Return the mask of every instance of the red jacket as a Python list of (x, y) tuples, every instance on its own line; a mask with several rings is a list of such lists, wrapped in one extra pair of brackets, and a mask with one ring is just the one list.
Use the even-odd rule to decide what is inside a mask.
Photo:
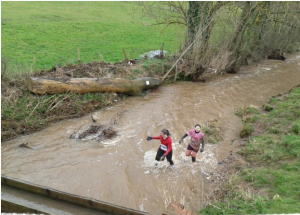
[[(165, 154), (167, 157), (168, 153), (172, 150), (172, 141), (171, 137), (168, 136), (165, 140), (164, 140), (162, 136), (161, 135), (157, 137), (152, 137), (152, 139), (159, 139), (162, 145), (166, 146), (167, 148), (167, 150)], [(161, 149), (163, 150), (162, 147)]]

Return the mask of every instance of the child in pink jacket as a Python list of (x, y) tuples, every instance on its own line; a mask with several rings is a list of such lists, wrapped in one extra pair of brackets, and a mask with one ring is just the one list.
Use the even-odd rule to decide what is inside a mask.
[[(195, 162), (196, 160), (196, 156), (199, 150), (199, 148), (201, 153), (204, 151), (204, 135), (201, 131), (201, 126), (198, 124), (196, 124), (194, 129), (193, 129), (189, 131), (183, 136), (179, 142), (180, 145), (183, 141), (185, 137), (190, 136), (191, 138), (190, 142), (188, 145), (186, 152), (186, 156), (192, 156), (192, 162)], [(201, 149), (200, 149), (200, 144), (202, 143)]]

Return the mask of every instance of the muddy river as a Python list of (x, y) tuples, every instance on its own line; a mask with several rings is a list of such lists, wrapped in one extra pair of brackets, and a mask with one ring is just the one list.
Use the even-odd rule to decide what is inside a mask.
[[(1, 174), (74, 194), (80, 195), (147, 212), (151, 214), (160, 214), (172, 200), (185, 205), (186, 210), (199, 211), (206, 202), (207, 197), (215, 185), (206, 178), (218, 168), (218, 162), (226, 158), (233, 147), (230, 142), (238, 137), (242, 124), (239, 118), (234, 114), (237, 109), (251, 105), (260, 106), (272, 96), (286, 92), (300, 82), (300, 54), (287, 56), (287, 61), (267, 60), (255, 65), (245, 67), (237, 74), (225, 74), (207, 83), (178, 82), (174, 84), (162, 86), (155, 90), (150, 91), (143, 97), (131, 97), (123, 101), (118, 101), (114, 106), (93, 113), (81, 118), (66, 120), (52, 125), (40, 132), (10, 140), (1, 144)], [(182, 145), (177, 144), (180, 138), (197, 123), (204, 124), (210, 120), (218, 120), (223, 130), (224, 140), (217, 144), (207, 143), (204, 152), (198, 155), (196, 165), (192, 165), (191, 158), (184, 156), (189, 137)], [(91, 115), (97, 118), (97, 123), (106, 124), (118, 114), (117, 123), (113, 126), (118, 132), (116, 137), (99, 143), (88, 140), (69, 139), (70, 135), (86, 126), (91, 124)], [(146, 141), (147, 135), (158, 136), (163, 128), (169, 129), (173, 142), (173, 158), (175, 165), (171, 167), (166, 160), (155, 166), (154, 156), (160, 144), (158, 140)], [(19, 144), (27, 142), (33, 149), (19, 148)]]

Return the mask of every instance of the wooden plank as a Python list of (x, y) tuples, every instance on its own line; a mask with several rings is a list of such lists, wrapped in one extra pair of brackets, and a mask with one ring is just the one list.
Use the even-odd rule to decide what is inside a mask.
[(87, 208), (94, 210), (110, 212), (111, 214), (130, 215), (146, 215), (149, 213), (145, 212), (136, 210), (120, 206), (105, 202), (89, 198), (68, 193), (60, 191), (50, 188), (42, 186), (29, 183), (21, 180), (15, 179), (5, 176), (1, 176), (1, 185), (10, 187), (32, 193), (48, 197), (58, 201), (61, 201), (75, 205), (80, 207)]

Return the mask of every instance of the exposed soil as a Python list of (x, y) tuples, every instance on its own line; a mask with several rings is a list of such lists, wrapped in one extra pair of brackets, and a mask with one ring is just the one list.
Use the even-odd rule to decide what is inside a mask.
[[(238, 172), (243, 169), (250, 166), (250, 164), (243, 159), (243, 157), (234, 152), (231, 151), (227, 158), (222, 161), (218, 162), (219, 166), (218, 169), (207, 177), (207, 181), (208, 180), (215, 185), (215, 189), (212, 196), (209, 197), (209, 201), (218, 201), (223, 200), (229, 191), (227, 187), (226, 186), (230, 177)], [(232, 144), (237, 147), (237, 151), (240, 147), (241, 148), (247, 144), (247, 138), (245, 139), (237, 139), (232, 141)]]
[[(107, 63), (103, 62), (103, 63), (98, 62), (88, 63), (82, 63), (75, 65), (70, 64), (65, 67), (57, 67), (53, 66), (49, 71), (42, 70), (32, 76), (36, 77), (46, 77), (69, 78), (105, 78), (103, 77), (112, 78), (129, 78), (127, 77), (135, 78), (143, 76), (149, 76), (153, 77), (154, 73), (149, 70), (147, 71), (142, 67), (142, 63), (143, 59), (138, 61), (136, 60), (134, 61), (125, 61), (112, 64), (113, 63)], [(133, 70), (140, 70), (139, 74), (135, 73), (133, 76)]]

